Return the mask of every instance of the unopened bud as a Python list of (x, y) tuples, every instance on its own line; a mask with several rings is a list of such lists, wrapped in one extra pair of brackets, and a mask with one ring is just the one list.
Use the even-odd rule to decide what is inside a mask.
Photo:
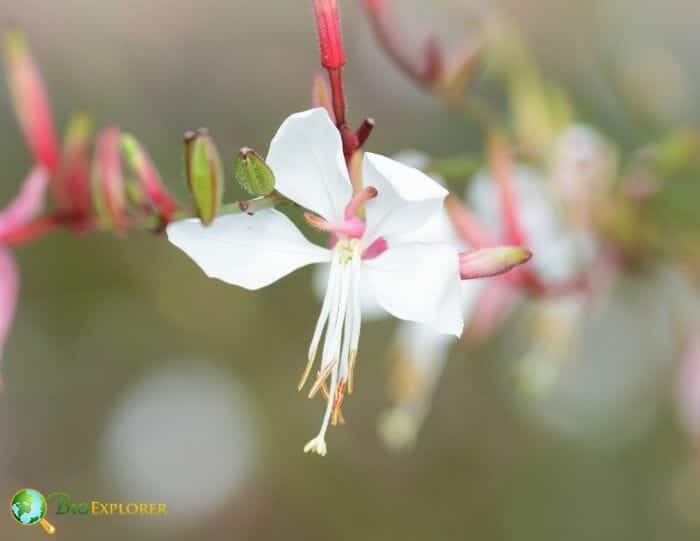
[(76, 217), (71, 226), (77, 231), (86, 231), (91, 226), (92, 210), (92, 197), (90, 185), (90, 173), (89, 150), (92, 134), (92, 120), (86, 113), (79, 113), (72, 116), (69, 122), (64, 141), (64, 152), (57, 176), (56, 186), (59, 190), (56, 194), (57, 203), (60, 208), (67, 209)]
[(235, 179), (246, 191), (255, 196), (262, 196), (267, 195), (273, 191), (275, 186), (275, 178), (273, 172), (259, 154), (250, 148), (245, 147), (240, 150), (235, 163)]
[(95, 160), (93, 168), (93, 194), (96, 213), (102, 225), (116, 231), (123, 232), (127, 229), (125, 185), (121, 163), (120, 140), (121, 135), (119, 128), (108, 128), (101, 132), (97, 139)]
[(525, 263), (531, 259), (532, 253), (527, 249), (517, 246), (505, 246), (501, 247), (486, 248), (470, 252), (459, 253), (459, 261), (460, 275), (463, 280), (495, 276), (509, 271), (515, 267)]
[(176, 209), (176, 203), (165, 187), (157, 170), (152, 161), (143, 147), (132, 134), (123, 134), (121, 138), (121, 147), (128, 165), (133, 171), (140, 186), (142, 194), (146, 196), (153, 206), (161, 212), (165, 220), (169, 220), (172, 216)]
[(133, 179), (128, 179), (125, 185), (127, 201), (133, 206), (138, 209), (148, 209), (149, 198), (147, 196), (141, 184)]
[(337, 0), (313, 0), (313, 5), (320, 45), (321, 53), (321, 64), (327, 69), (340, 69), (345, 63), (345, 55), (342, 42), (338, 9), (337, 4)]
[(189, 189), (194, 199), (196, 212), (203, 223), (208, 224), (214, 220), (221, 205), (224, 188), (224, 172), (218, 151), (213, 140), (206, 130), (200, 130), (196, 133), (188, 132), (185, 136), (185, 156), (187, 180)]
[(11, 94), (19, 124), (35, 161), (53, 173), (58, 165), (59, 157), (59, 149), (56, 137), (52, 115), (47, 94), (40, 73), (31, 56), (22, 33), (15, 30), (10, 30), (5, 33), (4, 40), (6, 66)]

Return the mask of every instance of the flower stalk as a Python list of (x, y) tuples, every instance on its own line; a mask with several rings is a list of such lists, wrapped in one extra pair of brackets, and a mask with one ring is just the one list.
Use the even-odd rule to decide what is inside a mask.
[(343, 147), (343, 153), (348, 164), (353, 155), (360, 145), (358, 136), (349, 125), (346, 118), (346, 101), (343, 83), (342, 69), (345, 64), (345, 59), (337, 0), (313, 0), (313, 6), (321, 54), (321, 64), (326, 69), (330, 86), (332, 117), (341, 136)]

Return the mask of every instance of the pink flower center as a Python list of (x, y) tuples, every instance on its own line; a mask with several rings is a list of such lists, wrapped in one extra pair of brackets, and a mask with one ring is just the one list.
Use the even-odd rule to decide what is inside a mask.
[[(364, 236), (366, 229), (366, 222), (357, 216), (358, 212), (362, 209), (367, 202), (377, 196), (377, 190), (372, 187), (367, 187), (355, 194), (348, 204), (345, 209), (343, 222), (337, 223), (332, 223), (327, 221), (319, 216), (309, 213), (304, 213), (304, 217), (308, 224), (317, 229), (331, 234), (329, 245), (330, 249), (334, 247), (338, 241), (339, 236), (351, 239), (359, 239)], [(388, 244), (384, 238), (379, 237), (369, 246), (364, 251), (362, 255), (362, 259), (373, 259), (388, 249)]]

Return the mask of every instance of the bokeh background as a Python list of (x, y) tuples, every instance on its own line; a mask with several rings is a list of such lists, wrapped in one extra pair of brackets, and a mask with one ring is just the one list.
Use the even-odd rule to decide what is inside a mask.
[[(356, 395), (345, 404), (348, 427), (330, 432), (328, 457), (319, 460), (300, 451), (317, 429), (322, 406), (297, 394), (295, 387), (318, 310), (307, 268), (258, 294), (208, 281), (194, 264), (162, 238), (137, 233), (124, 240), (106, 234), (81, 238), (60, 232), (17, 251), (23, 277), (19, 311), (3, 359), (5, 390), (0, 402), (0, 502), (24, 486), (71, 493), (75, 501), (164, 501), (172, 510), (167, 518), (53, 517), (59, 538), (77, 540), (344, 539), (635, 540), (692, 540), (700, 537), (700, 478), (693, 461), (693, 447), (677, 418), (675, 388), (678, 352), (668, 325), (668, 297), (646, 278), (629, 280), (616, 304), (591, 324), (591, 365), (575, 378), (594, 395), (589, 408), (553, 422), (525, 404), (513, 381), (511, 360), (522, 353), (525, 339), (516, 319), (481, 349), (455, 349), (415, 451), (397, 455), (385, 450), (376, 434), (377, 416), (386, 407), (386, 355), (395, 326), (390, 320), (364, 326)], [(172, 189), (185, 198), (180, 137), (185, 130), (207, 125), (229, 161), (243, 144), (263, 151), (283, 117), (309, 106), (310, 82), (319, 65), (310, 3), (298, 0), (242, 1), (116, 0), (0, 1), (0, 23), (13, 22), (25, 30), (50, 90), (59, 126), (76, 107), (91, 111), (98, 125), (115, 123), (141, 137)], [(583, 114), (624, 147), (644, 143), (662, 128), (700, 120), (699, 3), (689, 0), (502, 1), (499, 7), (524, 32), (546, 74), (565, 83)], [(346, 79), (353, 121), (372, 115), (378, 121), (370, 149), (387, 154), (414, 147), (438, 156), (479, 148), (478, 130), (446, 112), (402, 77), (376, 47), (357, 1), (342, 2), (348, 63)], [(465, 1), (395, 0), (405, 29), (417, 42), (432, 29), (453, 43), (468, 29), (467, 19), (484, 7)], [(2, 82), (0, 93), (1, 198), (10, 200), (30, 164)], [(4, 511), (0, 516), (0, 539), (40, 538), (40, 529), (19, 528)]]

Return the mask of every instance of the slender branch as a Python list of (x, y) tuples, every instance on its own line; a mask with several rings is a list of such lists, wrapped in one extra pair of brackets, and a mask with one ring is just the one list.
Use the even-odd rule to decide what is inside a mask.
[[(269, 195), (248, 200), (242, 200), (222, 205), (219, 212), (218, 216), (246, 213), (251, 215), (262, 210), (272, 208), (279, 204), (287, 201), (282, 195), (277, 192), (273, 192)], [(160, 215), (149, 215), (135, 222), (133, 225), (141, 229), (159, 232), (165, 229), (168, 224)], [(172, 220), (179, 220), (196, 217), (192, 209), (180, 209), (173, 214)]]

